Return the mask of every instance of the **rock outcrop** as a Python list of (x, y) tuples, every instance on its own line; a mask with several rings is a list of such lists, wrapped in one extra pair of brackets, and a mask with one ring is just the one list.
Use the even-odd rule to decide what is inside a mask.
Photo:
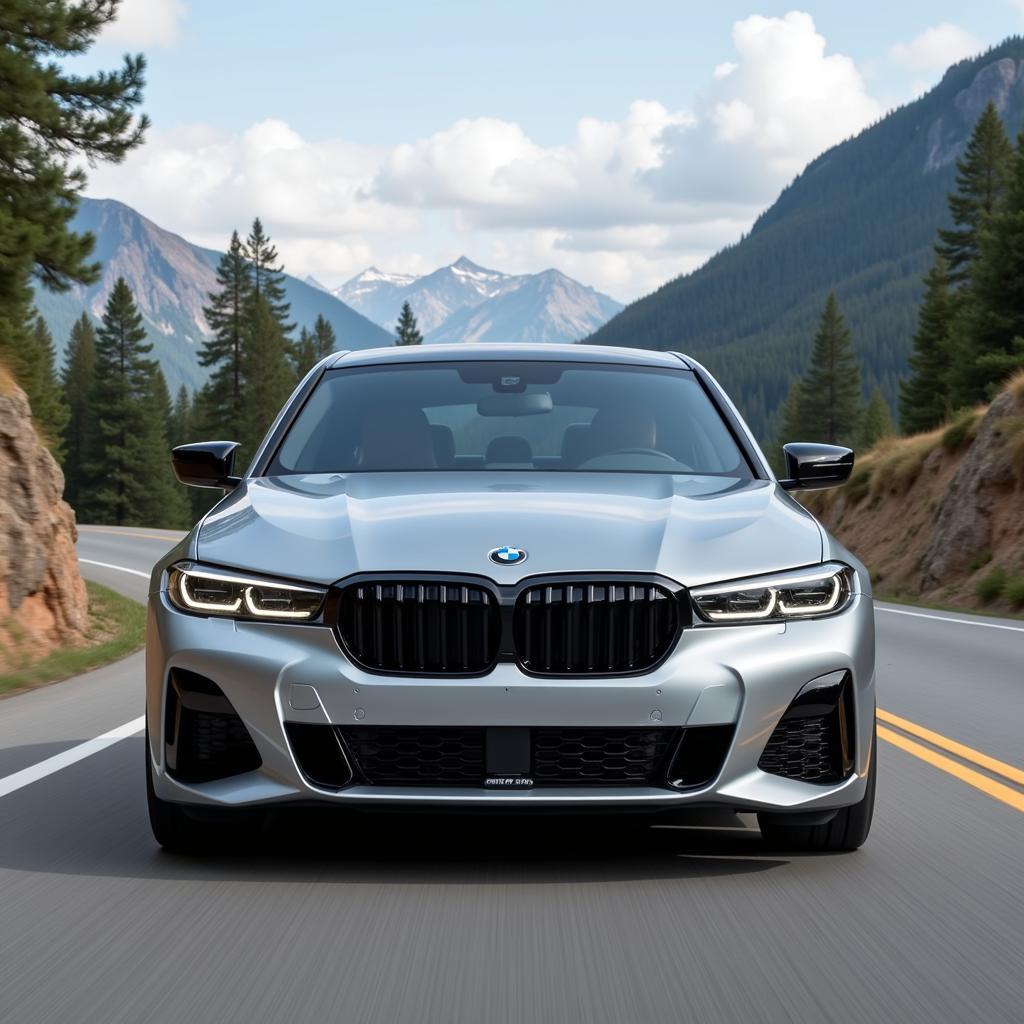
[[(870, 567), (877, 589), (886, 595), (976, 609), (980, 600), (1001, 611), (994, 599), (979, 598), (979, 589), (995, 571), (1014, 581), (1024, 576), (1024, 373), (1010, 381), (987, 408), (964, 412), (950, 425), (912, 437), (886, 439), (859, 459), (849, 485), (842, 489), (809, 493), (803, 500), (826, 526)], [(1020, 600), (1008, 601), (1012, 611), (1021, 609)]]
[(87, 624), (87, 597), (75, 554), (76, 528), (73, 510), (62, 500), (63, 476), (57, 463), (35, 433), (26, 396), (7, 379), (0, 379), (0, 671), (29, 657), (43, 656), (56, 646), (82, 640)]
[(1021, 517), (1019, 502), (1012, 502), (1007, 509), (1006, 495), (1016, 484), (1012, 460), (1005, 439), (1007, 423), (1016, 421), (1021, 414), (1020, 401), (1012, 390), (1007, 389), (997, 396), (982, 419), (974, 439), (950, 482), (941, 502), (929, 543), (921, 559), (922, 587), (926, 590), (948, 583), (963, 576), (974, 562), (997, 548), (1001, 514), (1006, 509), (1016, 517), (1016, 527), (1020, 529)]

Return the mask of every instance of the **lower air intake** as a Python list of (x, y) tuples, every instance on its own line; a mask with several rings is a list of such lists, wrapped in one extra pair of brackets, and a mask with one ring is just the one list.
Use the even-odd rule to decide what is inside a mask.
[(186, 783), (201, 783), (245, 773), (259, 768), (262, 763), (259, 753), (244, 725), (227, 698), (212, 680), (192, 672), (174, 669), (169, 680), (165, 721), (165, 749), (167, 769), (173, 778)]
[(758, 768), (767, 773), (817, 784), (835, 784), (849, 777), (853, 770), (853, 708), (852, 681), (849, 673), (844, 673), (828, 686), (805, 688), (789, 706), (770, 737), (758, 762)]
[(535, 786), (583, 786), (664, 785), (667, 761), (679, 732), (673, 728), (590, 728), (554, 727), (511, 729), (504, 727), (385, 727), (363, 726), (337, 728), (357, 781), (369, 785), (482, 787), (498, 744), (508, 744), (510, 733), (522, 733), (524, 764)]

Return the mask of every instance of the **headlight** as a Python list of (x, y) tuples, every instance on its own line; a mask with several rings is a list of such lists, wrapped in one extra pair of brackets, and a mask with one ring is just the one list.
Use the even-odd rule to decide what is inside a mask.
[(749, 623), (791, 620), (835, 614), (847, 606), (854, 591), (854, 573), (849, 567), (835, 562), (805, 569), (696, 588), (690, 593), (698, 618), (710, 623)]
[(177, 608), (193, 614), (255, 620), (298, 621), (315, 619), (319, 613), (326, 595), (326, 589), (275, 581), (189, 563), (179, 563), (169, 570), (168, 597)]

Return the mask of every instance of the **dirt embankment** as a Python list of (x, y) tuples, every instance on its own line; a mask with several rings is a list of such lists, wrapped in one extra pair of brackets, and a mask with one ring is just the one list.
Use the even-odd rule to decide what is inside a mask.
[(76, 530), (73, 510), (62, 500), (63, 477), (60, 469), (33, 429), (27, 399), (0, 366), (0, 671), (45, 655), (58, 646), (81, 642), (87, 625), (87, 600), (75, 553)]
[(990, 406), (964, 412), (946, 426), (927, 434), (887, 440), (859, 458), (849, 483), (839, 490), (807, 494), (806, 504), (845, 545), (866, 561), (879, 594), (967, 608), (1018, 612), (1024, 609), (1024, 376), (1013, 378)]

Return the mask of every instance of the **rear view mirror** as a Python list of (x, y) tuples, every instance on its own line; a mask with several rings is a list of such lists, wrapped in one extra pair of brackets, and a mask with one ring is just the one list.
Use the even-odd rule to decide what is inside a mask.
[(233, 488), (240, 482), (240, 478), (232, 475), (235, 452), (240, 444), (232, 441), (215, 441), (181, 445), (172, 450), (172, 464), (176, 477), (181, 483), (192, 486), (228, 489)]
[(852, 450), (840, 446), (802, 442), (785, 444), (783, 448), (786, 462), (787, 478), (778, 481), (785, 490), (802, 490), (822, 489), (839, 486), (847, 481), (853, 469), (855, 456)]
[(550, 394), (546, 392), (528, 394), (524, 393), (502, 393), (486, 396), (477, 402), (477, 413), (483, 417), (519, 417), (550, 413), (553, 409), (553, 402)]

